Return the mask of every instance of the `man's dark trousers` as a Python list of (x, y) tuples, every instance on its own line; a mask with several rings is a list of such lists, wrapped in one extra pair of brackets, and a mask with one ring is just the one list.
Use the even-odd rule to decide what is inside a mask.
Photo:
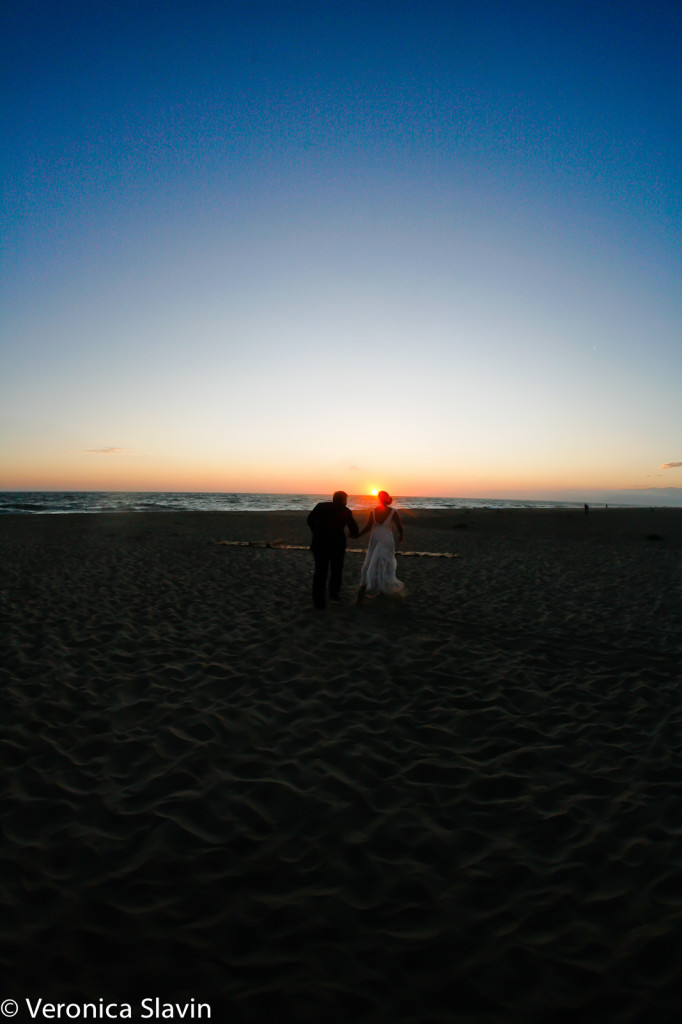
[(323, 609), (326, 605), (326, 589), (327, 577), (329, 573), (329, 592), (332, 597), (338, 597), (341, 588), (343, 567), (345, 555), (345, 548), (339, 546), (329, 547), (325, 546), (317, 547), (313, 551), (315, 566), (313, 582), (313, 602), (315, 607)]

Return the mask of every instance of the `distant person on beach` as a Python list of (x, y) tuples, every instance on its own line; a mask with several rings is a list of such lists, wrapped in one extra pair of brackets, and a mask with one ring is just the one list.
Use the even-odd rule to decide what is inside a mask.
[(371, 511), (366, 524), (360, 532), (359, 537), (371, 531), (367, 553), (361, 570), (360, 585), (356, 600), (359, 605), (366, 595), (386, 594), (391, 595), (402, 595), (405, 586), (396, 577), (395, 537), (394, 528), (397, 533), (399, 542), (403, 541), (403, 526), (398, 511), (390, 508), (393, 498), (385, 491), (379, 491), (378, 496), (379, 505)]
[(339, 601), (342, 582), (343, 566), (346, 547), (346, 528), (351, 538), (358, 538), (359, 530), (352, 513), (347, 507), (348, 495), (343, 491), (338, 491), (333, 494), (332, 502), (319, 502), (307, 517), (307, 523), (312, 532), (311, 549), (314, 555), (315, 565), (313, 581), (313, 603), (316, 609), (324, 609), (326, 605), (325, 594), (329, 574), (329, 595), (331, 600)]

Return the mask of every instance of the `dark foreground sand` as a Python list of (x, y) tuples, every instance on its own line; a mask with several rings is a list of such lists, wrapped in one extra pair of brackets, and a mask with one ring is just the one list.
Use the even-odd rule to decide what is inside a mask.
[[(137, 514), (102, 516), (4, 517), (0, 522), (3, 630), (0, 722), (3, 756), (0, 868), (0, 996), (20, 1000), (19, 1020), (30, 1020), (21, 999), (129, 1001), (138, 1020), (141, 997), (208, 1002), (219, 1022), (576, 1022), (677, 1021), (682, 970), (682, 511), (601, 510), (590, 512), (480, 512), (406, 515), (406, 549), (456, 553), (456, 558), (403, 557), (397, 565), (409, 597), (311, 610), (311, 556), (307, 551), (217, 544), (242, 539), (308, 543), (304, 517), (297, 514)], [(348, 553), (347, 597), (358, 576), (361, 554)]]

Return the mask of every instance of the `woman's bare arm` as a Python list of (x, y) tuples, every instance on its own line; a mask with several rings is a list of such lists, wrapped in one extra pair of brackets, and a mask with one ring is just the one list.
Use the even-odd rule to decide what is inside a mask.
[(358, 537), (362, 536), (366, 533), (370, 531), (373, 523), (373, 510), (369, 514), (366, 524), (360, 532), (359, 531)]

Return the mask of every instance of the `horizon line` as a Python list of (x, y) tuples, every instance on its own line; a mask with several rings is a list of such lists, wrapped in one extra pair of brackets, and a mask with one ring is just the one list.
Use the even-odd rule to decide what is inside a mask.
[[(320, 495), (333, 492), (328, 490), (312, 491), (290, 490), (262, 491), (189, 489), (161, 489), (157, 488), (141, 489), (46, 487), (0, 488), (0, 494), (37, 493), (110, 494), (208, 494), (217, 495), (304, 496), (316, 497)], [(555, 488), (552, 493), (565, 495), (572, 494), (579, 495), (599, 493), (604, 494), (665, 494), (682, 492), (682, 487), (673, 485), (665, 487), (633, 487), (613, 488), (594, 486), (583, 487)], [(487, 500), (532, 501), (557, 500), (541, 492), (533, 491), (536, 497), (518, 496), (507, 493), (495, 496), (476, 496), (468, 494), (407, 494), (395, 494), (393, 498), (430, 498), (483, 501)], [(347, 491), (348, 496), (373, 497), (371, 492)]]

